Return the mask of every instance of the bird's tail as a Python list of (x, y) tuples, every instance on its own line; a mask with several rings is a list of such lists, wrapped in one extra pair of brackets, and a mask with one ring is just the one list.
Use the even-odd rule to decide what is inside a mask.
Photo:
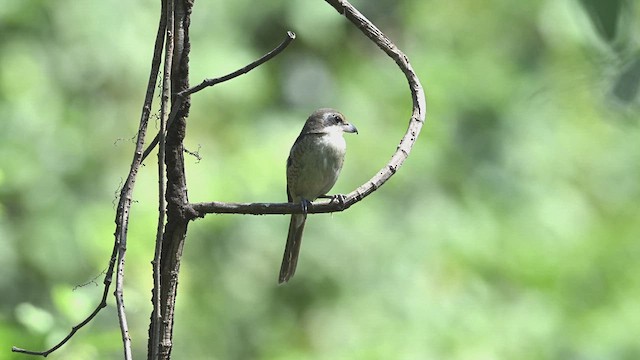
[(286, 282), (294, 275), (296, 268), (301, 245), (302, 235), (306, 219), (306, 214), (293, 214), (291, 217), (286, 245), (281, 266), (279, 277), (279, 284)]

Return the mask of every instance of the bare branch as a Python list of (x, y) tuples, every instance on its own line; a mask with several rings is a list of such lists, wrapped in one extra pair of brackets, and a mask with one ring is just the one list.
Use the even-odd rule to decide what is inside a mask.
[(210, 79), (206, 79), (201, 83), (177, 94), (178, 95), (183, 97), (192, 94), (210, 86), (227, 81), (246, 73), (276, 56), (286, 48), (295, 38), (295, 33), (288, 31), (285, 40), (275, 48), (255, 61), (240, 69), (222, 77)]
[[(343, 0), (325, 0), (357, 27), (382, 50), (395, 61), (407, 79), (413, 102), (412, 113), (407, 130), (390, 160), (376, 175), (352, 192), (344, 196), (344, 202), (317, 203), (308, 208), (308, 213), (322, 213), (343, 211), (381, 187), (400, 167), (408, 156), (415, 142), (424, 123), (426, 111), (426, 102), (423, 89), (415, 72), (411, 66), (406, 55), (396, 47), (390, 39), (347, 1)], [(302, 212), (299, 204), (287, 203), (232, 203), (211, 202), (207, 203), (196, 203), (188, 205), (192, 218), (201, 217), (209, 213), (231, 213), (260, 215), (267, 214), (289, 214)]]
[[(243, 74), (245, 74), (264, 63), (273, 58), (284, 50), (295, 38), (295, 33), (288, 31), (285, 40), (272, 50), (253, 62), (242, 68), (224, 76), (216, 78), (203, 80), (200, 84), (180, 92), (176, 94), (176, 100), (172, 107), (172, 111), (168, 120), (167, 128), (171, 126), (177, 114), (177, 110), (181, 108), (181, 104), (184, 98), (205, 88), (211, 86), (230, 80)], [(144, 152), (142, 160), (146, 159), (146, 158), (158, 143), (158, 136), (155, 137)]]
[(91, 314), (81, 322), (72, 328), (69, 334), (57, 344), (45, 351), (34, 351), (13, 347), (11, 351), (15, 352), (33, 355), (39, 355), (45, 357), (58, 349), (71, 339), (75, 333), (91, 321), (98, 314), (100, 310), (107, 306), (106, 299), (108, 295), (113, 276), (115, 265), (119, 250), (122, 246), (126, 246), (126, 240), (130, 206), (132, 201), (132, 194), (135, 183), (136, 176), (141, 163), (141, 157), (144, 146), (144, 139), (151, 110), (155, 88), (155, 84), (157, 80), (161, 59), (166, 21), (163, 9), (160, 19), (154, 47), (154, 51), (151, 70), (149, 75), (145, 99), (143, 104), (142, 111), (133, 159), (127, 179), (121, 190), (116, 215), (116, 228), (114, 245), (104, 280), (104, 289), (102, 298), (100, 302)]
[[(174, 42), (173, 31), (167, 31), (166, 38), (163, 76), (160, 118), (158, 161), (158, 217), (155, 250), (153, 262), (153, 281), (154, 285), (152, 299), (153, 308), (151, 318), (149, 332), (148, 359), (157, 359), (161, 335), (161, 325), (162, 317), (160, 297), (161, 291), (161, 279), (160, 268), (163, 233), (166, 214), (166, 200), (165, 195), (166, 189), (165, 166), (165, 144), (167, 121), (170, 109), (171, 86), (172, 66)], [(167, 29), (174, 29), (174, 0), (165, 0), (167, 3)]]
[(167, 201), (166, 212), (166, 222), (164, 228), (160, 258), (160, 312), (161, 316), (158, 348), (156, 352), (157, 356), (154, 360), (166, 360), (170, 358), (173, 345), (173, 332), (175, 320), (175, 308), (182, 251), (185, 242), (188, 222), (184, 220), (181, 210), (184, 205), (188, 203), (187, 186), (184, 165), (184, 152), (183, 142), (186, 135), (186, 121), (191, 103), (189, 95), (179, 102), (175, 101), (176, 94), (189, 88), (189, 61), (190, 45), (189, 27), (193, 4), (193, 0), (176, 0), (175, 5), (173, 32), (173, 43), (174, 47), (171, 74), (171, 87), (174, 100), (172, 105), (176, 114), (174, 124), (167, 124), (167, 129), (165, 141), (166, 187), (165, 197)]
[[(190, 215), (190, 220), (213, 213), (222, 214), (240, 214), (263, 215), (273, 215), (296, 214), (303, 213), (302, 206), (298, 203), (238, 203), (216, 202), (207, 202), (205, 203), (195, 203), (189, 204), (187, 213)], [(360, 200), (364, 196), (363, 193), (359, 192), (360, 188), (355, 191), (347, 195), (337, 195), (343, 200), (335, 200), (314, 202), (309, 205), (306, 212), (309, 213), (326, 213), (339, 212), (345, 210)]]
[(91, 321), (98, 314), (100, 310), (107, 306), (106, 299), (108, 295), (108, 290), (109, 288), (107, 284), (104, 289), (102, 298), (99, 304), (90, 315), (77, 325), (73, 326), (71, 330), (64, 339), (63, 339), (57, 344), (51, 348), (45, 351), (34, 351), (20, 348), (16, 347), (12, 347), (12, 352), (22, 353), (24, 354), (41, 356), (46, 357), (55, 351), (62, 346), (72, 338), (78, 330), (79, 330)]

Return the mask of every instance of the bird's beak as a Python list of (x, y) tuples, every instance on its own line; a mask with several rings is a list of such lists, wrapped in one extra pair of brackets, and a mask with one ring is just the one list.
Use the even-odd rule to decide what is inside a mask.
[(350, 123), (348, 123), (343, 125), (343, 131), (349, 133), (356, 133), (357, 135), (358, 131), (357, 128), (353, 125)]

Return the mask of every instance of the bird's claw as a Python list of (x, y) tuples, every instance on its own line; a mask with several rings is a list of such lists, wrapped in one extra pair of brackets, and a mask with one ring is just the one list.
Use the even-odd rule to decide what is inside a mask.
[(305, 199), (301, 199), (301, 206), (302, 212), (305, 218), (307, 217), (308, 211), (309, 206), (311, 206), (311, 202), (309, 200)]
[(346, 197), (344, 194), (335, 194), (337, 195), (333, 195), (330, 201), (330, 202), (334, 202), (335, 201), (341, 205), (339, 206), (343, 206), (345, 205)]
[(333, 195), (324, 195), (320, 197), (325, 198), (331, 199), (329, 201), (329, 203), (337, 202), (340, 206), (340, 207), (344, 207), (346, 200), (346, 196), (343, 194), (337, 194)]

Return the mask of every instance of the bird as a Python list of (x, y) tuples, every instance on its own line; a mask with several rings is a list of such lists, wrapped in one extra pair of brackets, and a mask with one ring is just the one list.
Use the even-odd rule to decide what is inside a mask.
[(346, 150), (346, 143), (343, 133), (357, 133), (356, 127), (347, 121), (344, 115), (338, 111), (330, 108), (322, 108), (313, 112), (307, 119), (299, 135), (292, 146), (286, 164), (287, 194), (289, 203), (300, 203), (302, 210), (302, 214), (292, 214), (284, 253), (279, 276), (279, 284), (289, 281), (294, 274), (296, 270), (302, 237), (307, 215), (307, 209), (311, 202), (320, 197), (330, 197), (326, 195), (335, 184), (343, 166)]

